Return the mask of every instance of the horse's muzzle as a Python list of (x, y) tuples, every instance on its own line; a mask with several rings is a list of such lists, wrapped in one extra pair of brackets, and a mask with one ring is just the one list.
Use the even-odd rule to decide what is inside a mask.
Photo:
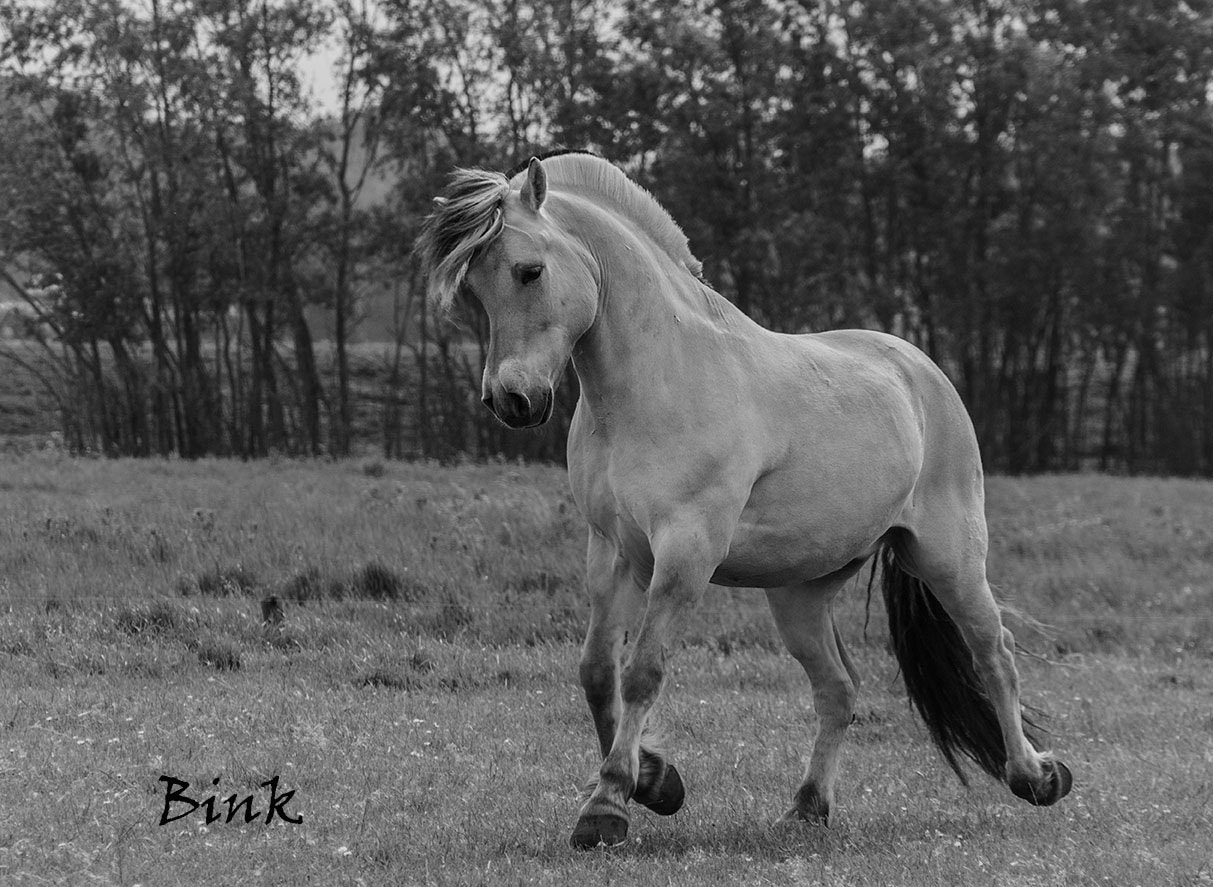
[(496, 398), (492, 392), (484, 395), (482, 401), (502, 422), (511, 428), (518, 429), (540, 426), (549, 420), (553, 411), (554, 395), (553, 389), (549, 386), (529, 394), (519, 391), (504, 390)]

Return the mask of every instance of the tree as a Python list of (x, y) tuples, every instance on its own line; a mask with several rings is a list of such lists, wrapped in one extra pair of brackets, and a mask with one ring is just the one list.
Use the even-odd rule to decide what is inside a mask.
[[(11, 78), (24, 97), (11, 138), (34, 140), (4, 158), (3, 174), (23, 199), (9, 203), (4, 220), (14, 235), (13, 250), (56, 279), (63, 341), (76, 355), (68, 384), (79, 388), (79, 367), (86, 368), (95, 393), (77, 402), (87, 418), (82, 433), (108, 452), (178, 452), (189, 456), (228, 450), (261, 455), (273, 448), (321, 451), (320, 407), (323, 395), (303, 305), (312, 296), (301, 259), (315, 234), (312, 216), (323, 196), (310, 132), (293, 121), (306, 115), (293, 63), (316, 40), (325, 20), (308, 2), (152, 3), (144, 14), (113, 0), (59, 0), (50, 4), (7, 3), (3, 13), (12, 24), (4, 48)], [(252, 356), (247, 387), (243, 358), (232, 355), (228, 308), (238, 303), (248, 324)], [(278, 311), (294, 342), (290, 397), (279, 392)], [(107, 387), (111, 366), (119, 374), (120, 398)], [(150, 344), (152, 369), (143, 367), (142, 343)], [(209, 331), (216, 342), (209, 358), (203, 340)], [(56, 188), (41, 187), (42, 176), (51, 176)]]

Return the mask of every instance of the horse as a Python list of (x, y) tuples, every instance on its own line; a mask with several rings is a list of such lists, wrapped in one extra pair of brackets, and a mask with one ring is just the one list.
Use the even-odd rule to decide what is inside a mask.
[(679, 617), (700, 602), (710, 584), (764, 589), (780, 638), (810, 679), (819, 725), (802, 778), (782, 821), (828, 824), (834, 805), (841, 744), (853, 715), (860, 679), (834, 622), (832, 600), (866, 563), (878, 558), (891, 638), (909, 698), (945, 759), (966, 786), (965, 758), (1032, 805), (1053, 805), (1071, 790), (1071, 771), (1041, 745), (1021, 707), (1014, 641), (987, 581), (983, 470), (973, 425), (955, 387), (926, 355), (902, 339), (875, 331), (842, 330), (796, 335), (769, 332), (709, 286), (682, 230), (654, 197), (608, 161), (584, 152), (532, 158), (513, 175), (478, 169), (456, 169), (427, 217), (418, 246), (431, 298), (448, 310), (458, 297), (479, 302), (491, 331), (480, 392), (485, 406), (510, 428), (538, 427), (551, 418), (556, 386), (571, 359), (581, 388), (566, 443), (571, 494), (587, 524), (586, 584), (591, 610), (578, 671), (603, 758), (596, 784), (581, 808), (570, 841), (576, 849), (618, 845), (628, 836), (630, 799), (664, 816), (680, 810), (686, 793), (678, 769), (647, 738), (645, 723), (660, 693)]

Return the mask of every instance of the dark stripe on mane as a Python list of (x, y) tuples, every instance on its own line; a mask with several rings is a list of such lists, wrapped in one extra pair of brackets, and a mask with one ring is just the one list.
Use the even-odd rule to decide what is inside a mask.
[[(511, 190), (510, 180), (519, 176), (527, 167), (520, 164), (507, 175), (484, 169), (455, 169), (423, 225), (416, 249), (427, 279), (429, 293), (441, 307), (451, 306), (470, 264), (500, 235), (504, 225), (504, 200)], [(593, 195), (598, 202), (630, 220), (696, 279), (702, 280), (702, 263), (691, 253), (684, 232), (648, 191), (630, 179), (621, 169), (589, 150), (556, 149), (541, 156), (554, 161), (548, 170), (550, 183)]]
[[(578, 154), (587, 155), (603, 159), (601, 155), (587, 149), (561, 148), (556, 148), (535, 156), (540, 160), (546, 160), (550, 158), (570, 154)], [(529, 156), (526, 160), (516, 165), (506, 173), (506, 177), (509, 181), (527, 169), (531, 158)]]

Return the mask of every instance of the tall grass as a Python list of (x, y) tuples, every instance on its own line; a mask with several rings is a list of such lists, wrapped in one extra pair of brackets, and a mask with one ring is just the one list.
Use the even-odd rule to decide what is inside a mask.
[[(77, 461), (51, 454), (11, 458), (0, 470), (0, 599), (15, 608), (120, 607), (162, 597), (179, 603), (278, 596), (293, 607), (328, 601), (380, 601), (424, 634), (431, 631), (489, 645), (577, 640), (583, 628), (583, 526), (559, 469), (505, 464), (445, 468), (423, 464), (198, 461)], [(1213, 583), (1206, 567), (1213, 559), (1213, 482), (1064, 476), (1026, 479), (989, 478), (990, 578), (1002, 598), (1032, 619), (1016, 625), (1037, 652), (1065, 654), (1099, 651), (1174, 652), (1206, 650), (1213, 633)], [(688, 642), (776, 647), (760, 593), (715, 588), (687, 627)], [(864, 574), (842, 603), (844, 615), (865, 608)]]
[[(444, 467), (392, 463), (89, 462), (43, 453), (0, 463), (0, 797), (16, 800), (0, 807), (0, 883), (479, 883), (982, 884), (1213, 884), (1213, 721), (1208, 674), (1213, 655), (1213, 484), (1083, 477), (990, 478), (991, 578), (1018, 611), (1017, 637), (1044, 658), (1022, 660), (1025, 696), (1052, 714), (1050, 741), (1076, 773), (1075, 794), (1047, 812), (1028, 809), (992, 782), (962, 791), (909, 713), (885, 647), (883, 615), (875, 604), (866, 636), (864, 579), (843, 594), (838, 617), (866, 681), (848, 742), (836, 821), (831, 830), (769, 828), (789, 799), (814, 728), (807, 682), (779, 646), (760, 592), (713, 588), (685, 623), (659, 716), (688, 784), (688, 807), (668, 821), (638, 813), (630, 843), (615, 855), (575, 854), (565, 847), (582, 786), (597, 764), (591, 726), (576, 681), (577, 646), (587, 613), (582, 594), (584, 534), (561, 471), (509, 464)], [(197, 815), (160, 827), (165, 774), (191, 782), (191, 791), (264, 795), (261, 782), (278, 775), (303, 825), (205, 825)], [(272, 597), (283, 619), (264, 619)]]

